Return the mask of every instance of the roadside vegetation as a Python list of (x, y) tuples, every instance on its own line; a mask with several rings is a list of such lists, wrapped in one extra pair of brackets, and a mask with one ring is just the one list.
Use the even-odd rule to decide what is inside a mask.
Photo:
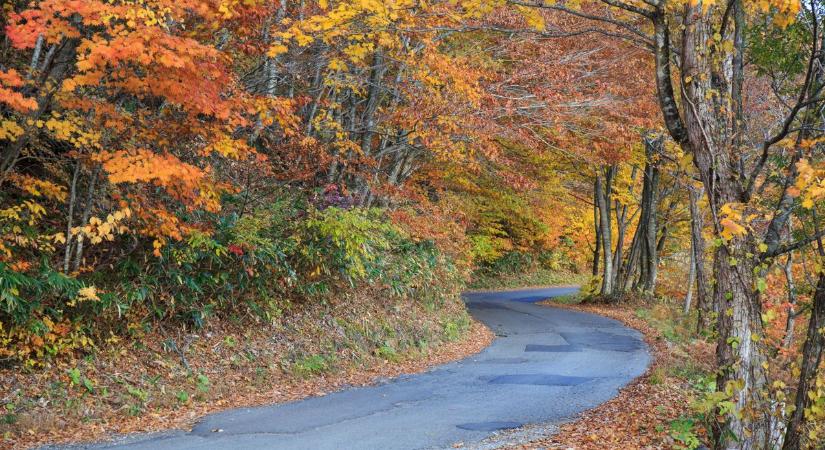
[(472, 273), (469, 288), (474, 289), (504, 289), (530, 287), (574, 285), (586, 284), (590, 278), (590, 274), (582, 274), (578, 267), (566, 260), (566, 256), (560, 252), (551, 250), (537, 253), (509, 252), (491, 262), (479, 265)]

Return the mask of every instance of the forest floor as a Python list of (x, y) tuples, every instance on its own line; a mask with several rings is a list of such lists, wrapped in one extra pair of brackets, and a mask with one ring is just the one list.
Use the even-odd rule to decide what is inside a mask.
[(696, 402), (701, 399), (703, 389), (710, 382), (714, 357), (714, 346), (701, 339), (697, 339), (692, 331), (691, 318), (683, 318), (678, 305), (667, 303), (661, 300), (628, 302), (613, 304), (583, 304), (577, 296), (543, 301), (546, 305), (594, 313), (619, 320), (628, 326), (642, 332), (654, 358), (646, 373), (623, 388), (615, 398), (593, 409), (583, 413), (573, 421), (560, 426), (558, 432), (511, 449), (556, 449), (601, 450), (606, 448), (639, 449), (678, 449), (695, 448), (701, 443), (707, 443), (707, 433), (700, 415), (695, 410)]
[[(0, 448), (28, 448), (49, 443), (87, 442), (104, 440), (114, 433), (132, 433), (187, 428), (204, 415), (231, 408), (285, 402), (320, 395), (350, 387), (368, 385), (404, 374), (415, 373), (477, 353), (489, 345), (494, 337), (487, 327), (469, 318), (459, 301), (443, 305), (441, 312), (411, 305), (394, 308), (392, 322), (384, 322), (385, 306), (371, 306), (366, 301), (354, 305), (318, 306), (283, 321), (286, 326), (258, 326), (214, 320), (196, 333), (172, 333), (163, 329), (142, 330), (129, 341), (105, 343), (105, 347), (80, 360), (58, 362), (50, 367), (26, 370), (10, 368), (0, 370), (0, 403), (6, 407), (0, 413)], [(378, 330), (391, 330), (384, 335), (375, 336)], [(380, 346), (374, 345), (373, 338), (383, 340)], [(358, 333), (352, 331), (359, 320)]]

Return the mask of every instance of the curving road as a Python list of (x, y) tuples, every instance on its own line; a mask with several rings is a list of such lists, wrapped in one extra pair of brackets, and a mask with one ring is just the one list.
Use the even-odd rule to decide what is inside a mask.
[[(231, 410), (205, 417), (190, 431), (124, 437), (114, 443), (98, 444), (94, 448), (122, 447), (132, 449), (414, 449), (465, 447), (470, 448), (494, 448), (528, 438), (529, 429), (548, 434), (558, 424), (613, 397), (619, 388), (643, 373), (650, 359), (640, 334), (613, 320), (595, 315), (535, 305), (535, 301), (576, 292), (576, 288), (545, 288), (498, 292), (474, 292), (465, 294), (465, 300), (473, 316), (485, 323), (499, 336), (490, 347), (478, 354), (418, 375), (403, 376), (375, 386), (349, 389), (327, 395), (279, 405)], [(520, 430), (512, 430), (528, 424), (535, 424)]]

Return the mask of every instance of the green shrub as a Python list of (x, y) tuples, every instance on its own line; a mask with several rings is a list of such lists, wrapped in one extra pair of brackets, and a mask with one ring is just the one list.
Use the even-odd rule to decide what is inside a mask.
[[(107, 269), (72, 277), (53, 271), (45, 261), (38, 272), (18, 273), (0, 262), (0, 342), (9, 347), (31, 348), (28, 335), (51, 336), (55, 324), (72, 332), (75, 340), (84, 338), (83, 328), (104, 337), (111, 331), (123, 335), (129, 334), (129, 324), (142, 323), (149, 330), (153, 321), (171, 321), (202, 327), (212, 315), (243, 316), (247, 311), (268, 322), (282, 315), (285, 310), (303, 302), (321, 301), (334, 291), (337, 295), (365, 285), (382, 290), (380, 297), (386, 301), (419, 301), (431, 308), (437, 308), (448, 297), (457, 295), (464, 283), (464, 275), (433, 241), (413, 238), (389, 219), (385, 210), (374, 208), (316, 208), (300, 197), (285, 195), (270, 204), (240, 213), (193, 213), (186, 221), (213, 224), (211, 231), (193, 231), (179, 241), (171, 241), (159, 249), (159, 256), (147, 256), (146, 252), (134, 251), (119, 259)], [(11, 351), (1, 357), (47, 359), (61, 353), (44, 350), (32, 355), (21, 355)], [(95, 301), (78, 301), (85, 286), (95, 286)], [(71, 341), (58, 348), (69, 352), (89, 346), (82, 339), (78, 345)]]

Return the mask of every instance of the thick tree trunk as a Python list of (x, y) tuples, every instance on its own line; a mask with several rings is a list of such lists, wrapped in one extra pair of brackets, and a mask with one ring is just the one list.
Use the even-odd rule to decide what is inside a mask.
[(801, 433), (805, 418), (805, 412), (811, 405), (811, 399), (808, 393), (815, 388), (816, 377), (823, 357), (823, 347), (825, 347), (825, 310), (825, 274), (820, 274), (814, 296), (812, 309), (809, 320), (806, 340), (803, 346), (799, 380), (794, 404), (795, 408), (787, 424), (784, 442), (783, 450), (800, 450), (801, 438)]
[[(768, 448), (773, 425), (770, 405), (763, 396), (767, 380), (763, 365), (765, 358), (761, 342), (764, 336), (762, 325), (760, 294), (755, 288), (755, 270), (759, 261), (756, 243), (748, 236), (737, 236), (725, 242), (720, 233), (723, 228), (719, 212), (725, 204), (736, 204), (745, 198), (745, 187), (738, 173), (738, 161), (732, 161), (732, 155), (739, 155), (732, 138), (731, 123), (740, 119), (731, 108), (728, 98), (737, 98), (742, 93), (733, 91), (729, 82), (731, 66), (734, 72), (739, 71), (732, 60), (732, 53), (745, 51), (739, 47), (733, 52), (718, 54), (719, 49), (706, 45), (713, 35), (714, 9), (700, 3), (685, 5), (682, 42), (682, 98), (685, 104), (683, 117), (688, 143), (686, 150), (690, 150), (707, 194), (716, 237), (724, 241), (715, 249), (714, 270), (716, 281), (714, 300), (719, 305), (717, 359), (719, 370), (717, 385), (721, 392), (730, 392), (736, 410), (724, 415), (725, 422), (714, 430), (716, 445), (719, 449), (754, 450)], [(733, 0), (735, 8), (741, 8), (741, 0)]]
[(743, 238), (736, 238), (717, 248), (714, 263), (717, 283), (715, 295), (720, 308), (717, 324), (719, 339), (717, 346), (717, 362), (720, 368), (717, 384), (721, 390), (730, 388), (737, 413), (726, 415), (726, 421), (715, 433), (719, 448), (728, 449), (757, 450), (768, 448), (772, 416), (769, 405), (761, 395), (767, 380), (763, 365), (765, 358), (760, 345), (764, 335), (761, 316), (761, 300), (753, 287), (755, 281), (753, 265), (744, 263), (755, 254), (755, 247)]

